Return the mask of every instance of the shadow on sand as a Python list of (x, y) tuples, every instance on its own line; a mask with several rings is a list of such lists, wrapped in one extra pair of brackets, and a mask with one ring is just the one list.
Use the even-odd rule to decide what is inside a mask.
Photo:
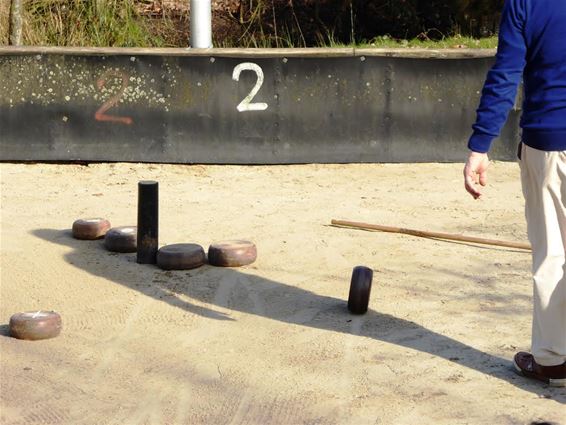
[[(189, 271), (175, 272), (165, 272), (153, 266), (135, 264), (135, 254), (117, 255), (104, 250), (101, 241), (80, 241), (73, 239), (69, 230), (38, 229), (31, 232), (37, 237), (49, 242), (74, 248), (65, 255), (65, 260), (76, 267), (89, 273), (141, 292), (160, 301), (194, 314), (214, 320), (233, 320), (224, 313), (214, 310), (214, 306), (260, 316), (287, 323), (370, 338), (427, 353), (510, 383), (523, 390), (539, 394), (551, 394), (553, 399), (566, 404), (566, 393), (560, 389), (545, 388), (544, 384), (528, 380), (515, 374), (511, 361), (483, 352), (464, 343), (429, 330), (413, 322), (370, 310), (363, 316), (353, 316), (348, 313), (344, 300), (321, 295), (282, 283), (243, 273), (235, 269), (206, 266)], [(140, 282), (127, 271), (140, 268), (147, 267), (147, 282)], [(119, 267), (101, 267), (97, 264), (107, 256), (116, 256), (111, 260), (119, 262)], [(179, 294), (213, 306), (209, 308), (197, 306), (180, 299)]]

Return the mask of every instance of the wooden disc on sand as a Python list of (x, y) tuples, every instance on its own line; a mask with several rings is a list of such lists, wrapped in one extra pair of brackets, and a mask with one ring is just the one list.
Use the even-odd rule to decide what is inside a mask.
[(74, 238), (84, 240), (92, 240), (99, 239), (105, 236), (106, 232), (112, 227), (109, 221), (105, 219), (101, 218), (89, 218), (87, 219), (79, 219), (74, 222), (72, 226), (72, 234)]
[(108, 251), (125, 253), (136, 252), (137, 248), (137, 226), (124, 226), (122, 227), (116, 227), (109, 230), (106, 234), (104, 244)]
[(257, 250), (255, 244), (249, 241), (239, 240), (231, 240), (229, 241), (224, 241), (211, 244), (208, 251), (208, 260), (211, 265), (223, 267), (237, 267), (247, 265), (253, 263), (257, 257)]
[(157, 264), (161, 269), (168, 270), (184, 270), (196, 268), (202, 266), (205, 262), (206, 259), (204, 250), (202, 246), (195, 244), (173, 244), (164, 246), (157, 251)]
[(372, 269), (362, 266), (358, 266), (353, 269), (349, 293), (348, 306), (349, 311), (354, 314), (365, 314), (368, 309), (373, 273)]
[(55, 337), (60, 334), (62, 326), (61, 318), (58, 313), (51, 311), (43, 311), (24, 312), (14, 314), (10, 319), (9, 325), (10, 335), (15, 338), (26, 340), (41, 340)]

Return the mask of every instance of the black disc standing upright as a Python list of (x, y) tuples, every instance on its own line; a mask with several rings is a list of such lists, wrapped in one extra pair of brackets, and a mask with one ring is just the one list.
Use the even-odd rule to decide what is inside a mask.
[(372, 269), (362, 266), (356, 266), (353, 270), (350, 287), (348, 302), (348, 308), (351, 313), (356, 314), (365, 314), (368, 309), (373, 273)]

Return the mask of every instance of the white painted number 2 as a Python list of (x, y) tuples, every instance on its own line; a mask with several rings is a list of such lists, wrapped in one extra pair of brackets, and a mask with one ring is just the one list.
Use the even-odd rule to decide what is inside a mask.
[(237, 107), (238, 112), (255, 111), (262, 111), (268, 108), (268, 103), (252, 103), (253, 98), (257, 95), (264, 81), (264, 74), (260, 66), (254, 63), (246, 62), (238, 65), (234, 68), (232, 77), (234, 81), (239, 81), (241, 72), (247, 70), (255, 72), (257, 76), (257, 81), (255, 85), (248, 95), (247, 95)]

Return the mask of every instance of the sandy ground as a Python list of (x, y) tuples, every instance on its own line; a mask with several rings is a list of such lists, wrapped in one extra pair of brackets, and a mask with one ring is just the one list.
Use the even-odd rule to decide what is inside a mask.
[[(461, 165), (318, 165), (255, 167), (127, 164), (51, 165), (1, 164), (1, 297), (0, 310), (1, 424), (526, 424), (542, 420), (565, 424), (566, 390), (550, 388), (515, 375), (510, 360), (517, 350), (529, 348), (531, 303), (530, 254), (511, 249), (484, 247), (397, 235), (335, 228), (327, 224), (335, 218), (511, 240), (526, 241), (518, 167), (512, 163), (493, 163), (490, 185), (482, 201), (473, 201), (462, 189)], [(258, 243), (258, 262), (240, 269), (223, 269), (206, 266), (196, 270), (167, 272), (135, 262), (135, 254), (115, 254), (105, 251), (101, 241), (77, 241), (68, 232), (75, 218), (105, 216), (116, 226), (136, 224), (137, 182), (148, 178), (160, 181), (160, 244), (195, 242), (204, 246), (221, 239), (248, 238)], [(64, 330), (58, 338), (32, 343), (8, 337), (7, 323), (14, 312), (38, 309), (54, 309), (63, 316)], [(375, 270), (369, 313), (353, 317), (345, 309), (352, 267), (363, 264)]]

